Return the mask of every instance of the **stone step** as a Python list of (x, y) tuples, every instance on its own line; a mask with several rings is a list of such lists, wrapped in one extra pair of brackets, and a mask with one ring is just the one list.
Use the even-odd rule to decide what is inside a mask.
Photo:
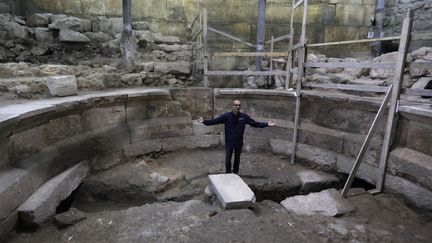
[[(352, 157), (356, 157), (366, 136), (366, 135), (345, 132), (317, 125), (306, 121), (302, 121), (299, 127), (298, 138), (298, 142), (307, 145)], [(271, 120), (276, 122), (276, 126), (269, 129), (250, 129), (246, 130), (245, 139), (245, 146), (249, 142), (253, 142), (252, 138), (257, 137), (261, 142), (264, 138), (284, 140), (291, 140), (293, 127), (293, 122), (275, 119), (257, 117), (256, 120), (263, 121)], [(371, 163), (375, 162), (379, 159), (380, 153), (380, 149), (374, 149), (377, 148), (381, 148), (381, 142), (382, 138), (381, 134), (377, 134), (372, 141), (371, 148), (366, 152), (365, 160)], [(251, 147), (257, 147), (259, 144), (251, 144)]]
[(399, 147), (391, 151), (389, 158), (389, 167), (390, 173), (400, 176), (413, 181), (431, 190), (432, 190), (432, 156), (422, 153), (406, 147)]
[(23, 227), (31, 227), (38, 226), (55, 215), (57, 206), (75, 190), (86, 176), (89, 170), (89, 166), (88, 162), (84, 161), (68, 169), (45, 183), (32, 194), (18, 209), (18, 214)]

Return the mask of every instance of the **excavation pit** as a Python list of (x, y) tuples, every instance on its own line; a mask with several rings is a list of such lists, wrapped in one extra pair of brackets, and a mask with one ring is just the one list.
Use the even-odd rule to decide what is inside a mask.
[[(391, 151), (386, 186), (389, 193), (371, 195), (363, 189), (354, 189), (356, 195), (346, 198), (354, 207), (353, 211), (335, 218), (316, 215), (310, 216), (298, 215), (282, 207), (279, 203), (288, 197), (307, 195), (330, 188), (342, 188), (343, 180), (338, 179), (337, 173), (349, 173), (357, 152), (379, 105), (378, 99), (340, 95), (328, 95), (305, 92), (295, 165), (290, 164), (292, 126), (295, 98), (292, 93), (283, 91), (233, 90), (196, 88), (192, 89), (144, 89), (124, 90), (37, 101), (0, 108), (2, 141), (0, 148), (7, 155), (2, 158), (2, 197), (13, 199), (1, 201), (2, 230), (13, 231), (17, 208), (46, 181), (82, 161), (89, 161), (90, 174), (81, 182), (71, 206), (83, 212), (87, 217), (66, 228), (58, 229), (49, 220), (40, 225), (36, 232), (8, 235), (9, 242), (60, 242), (65, 241), (88, 242), (129, 242), (166, 241), (170, 242), (251, 241), (290, 241), (317, 242), (325, 240), (390, 241), (397, 239), (404, 241), (427, 241), (430, 219), (427, 215), (431, 206), (428, 174), (419, 162), (429, 159), (428, 141), (430, 133), (416, 130), (418, 125), (430, 130), (428, 109), (421, 113), (405, 105), (400, 108), (402, 122), (397, 131), (396, 147)], [(250, 209), (221, 210), (203, 191), (208, 184), (207, 175), (224, 172), (223, 126), (207, 127), (194, 121), (196, 116), (212, 117), (230, 109), (232, 99), (241, 99), (244, 111), (258, 121), (274, 120), (278, 126), (262, 129), (247, 128), (240, 167), (240, 176), (254, 191), (257, 201)], [(374, 185), (380, 138), (376, 138), (358, 173), (358, 178)], [(416, 208), (406, 207), (405, 201)]]

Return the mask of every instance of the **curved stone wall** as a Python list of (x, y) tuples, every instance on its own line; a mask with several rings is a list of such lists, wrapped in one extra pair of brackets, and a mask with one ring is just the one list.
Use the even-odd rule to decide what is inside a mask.
[[(16, 219), (16, 210), (40, 185), (67, 168), (83, 160), (89, 161), (93, 172), (104, 170), (141, 155), (154, 152), (201, 148), (223, 145), (222, 126), (208, 127), (193, 121), (198, 114), (210, 118), (231, 109), (231, 100), (240, 99), (245, 112), (258, 121), (274, 120), (278, 126), (265, 129), (246, 129), (244, 150), (264, 150), (284, 154), (290, 153), (295, 104), (295, 99), (291, 91), (216, 89), (196, 88), (192, 89), (139, 89), (108, 92), (56, 99), (34, 101), (26, 104), (10, 105), (0, 109), (0, 236), (13, 229)], [(379, 105), (379, 99), (353, 97), (341, 95), (324, 95), (310, 90), (303, 95), (297, 161), (303, 161), (330, 171), (349, 172)], [(432, 183), (431, 178), (432, 164), (432, 113), (429, 108), (400, 106), (401, 117), (389, 164), (385, 189), (402, 194), (412, 203), (432, 212)], [(382, 125), (358, 173), (359, 178), (375, 183), (383, 131)]]

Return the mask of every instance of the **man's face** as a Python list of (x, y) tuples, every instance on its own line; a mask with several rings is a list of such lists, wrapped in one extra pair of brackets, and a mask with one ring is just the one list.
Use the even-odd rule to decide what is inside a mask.
[(236, 115), (237, 114), (240, 112), (241, 106), (241, 102), (238, 100), (234, 100), (232, 105), (233, 107), (233, 111)]

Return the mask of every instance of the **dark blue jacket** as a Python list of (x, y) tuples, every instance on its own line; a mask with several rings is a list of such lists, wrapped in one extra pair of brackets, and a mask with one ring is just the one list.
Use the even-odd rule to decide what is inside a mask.
[(243, 145), (243, 136), (245, 129), (245, 125), (247, 124), (253, 127), (262, 128), (266, 127), (269, 125), (266, 123), (257, 122), (245, 114), (240, 112), (239, 115), (236, 115), (232, 112), (227, 112), (218, 117), (214, 119), (208, 120), (204, 120), (204, 125), (209, 125), (224, 124), (225, 128), (225, 146), (230, 147), (240, 146)]

